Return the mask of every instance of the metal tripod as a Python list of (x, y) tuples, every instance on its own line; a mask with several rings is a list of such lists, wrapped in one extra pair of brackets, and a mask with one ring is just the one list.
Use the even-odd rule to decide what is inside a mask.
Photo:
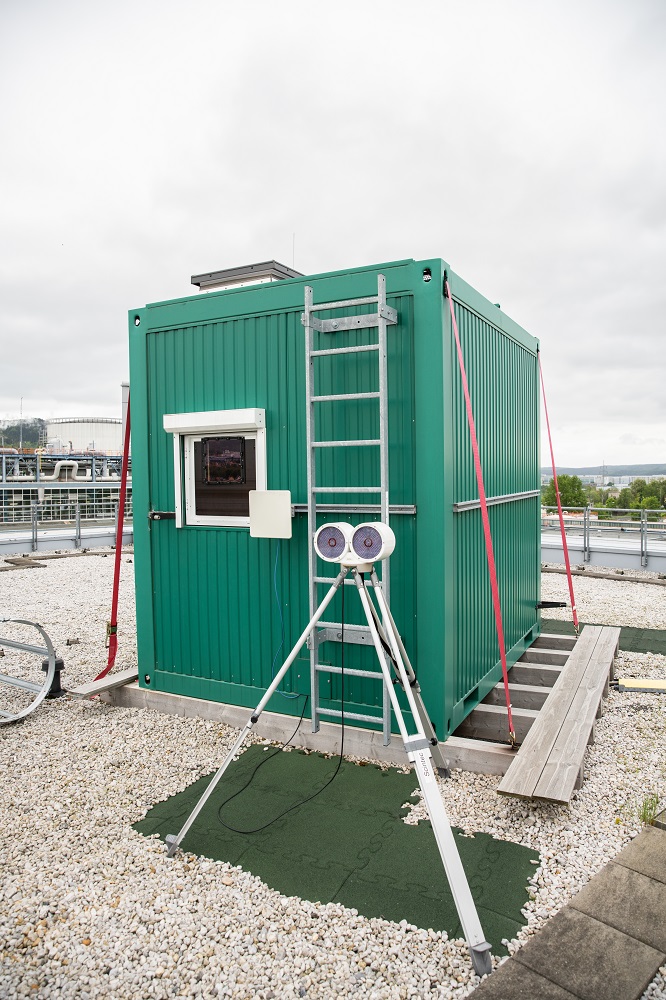
[[(490, 944), (485, 940), (474, 902), (436, 780), (436, 768), (444, 763), (434, 730), (425, 710), (417, 681), (379, 582), (374, 566), (364, 565), (351, 570), (367, 620), (403, 743), (409, 759), (413, 763), (426, 805), (439, 851), (470, 953), (473, 966), (479, 976), (491, 972)], [(194, 822), (280, 684), (349, 571), (348, 567), (342, 566), (331, 587), (239, 735), (230, 751), (178, 834), (166, 836), (168, 857), (173, 857)], [(409, 736), (391, 672), (405, 694), (416, 728), (416, 733)], [(381, 622), (370, 596), (366, 574), (373, 589), (381, 615)]]

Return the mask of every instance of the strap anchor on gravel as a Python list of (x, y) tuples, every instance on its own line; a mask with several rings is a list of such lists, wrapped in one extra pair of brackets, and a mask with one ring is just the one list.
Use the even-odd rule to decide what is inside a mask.
[(95, 681), (102, 680), (112, 669), (115, 663), (118, 645), (117, 626), (119, 594), (124, 518), (127, 487), (130, 440), (130, 400), (128, 395), (126, 411), (126, 417), (120, 491), (117, 520), (114, 571), (112, 598), (111, 620), (107, 623), (105, 649), (108, 649), (107, 665), (95, 676)]
[(0, 726), (19, 721), (25, 718), (37, 708), (45, 698), (63, 693), (59, 683), (60, 672), (64, 666), (62, 660), (57, 660), (54, 648), (48, 635), (39, 624), (28, 620), (19, 619), (1, 618), (0, 622), (10, 624), (19, 624), (35, 628), (43, 641), (43, 645), (35, 645), (0, 636), (0, 647), (4, 647), (35, 654), (43, 658), (42, 668), (45, 673), (45, 679), (41, 684), (8, 674), (0, 674), (0, 684), (34, 693), (35, 698), (27, 707), (15, 712), (0, 711)]

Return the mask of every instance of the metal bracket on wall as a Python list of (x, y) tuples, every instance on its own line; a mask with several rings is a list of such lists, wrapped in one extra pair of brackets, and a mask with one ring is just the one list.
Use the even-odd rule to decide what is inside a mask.
[[(525, 492), (487, 497), (486, 502), (487, 506), (513, 502), (540, 496), (540, 490), (530, 490)], [(464, 501), (453, 504), (453, 512), (458, 513), (475, 509), (480, 509), (481, 504), (479, 498), (474, 500)]]

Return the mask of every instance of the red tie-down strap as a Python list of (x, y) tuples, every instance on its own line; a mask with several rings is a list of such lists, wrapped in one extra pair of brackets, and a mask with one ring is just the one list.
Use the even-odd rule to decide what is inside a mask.
[(464, 396), (480, 504), (495, 621), (501, 662), (508, 719), (509, 741), (514, 747), (517, 742), (513, 725), (503, 624), (494, 552), (478, 443), (467, 378), (459, 333), (448, 279), (444, 280), (444, 293), (448, 298)]
[(538, 351), (538, 361), (547, 431), (548, 435), (552, 469), (558, 510), (563, 551), (568, 583), (573, 621), (576, 637), (579, 633), (579, 626), (568, 548), (559, 488), (550, 427), (540, 355)]
[(128, 472), (129, 449), (130, 439), (130, 405), (128, 396), (121, 478), (116, 537), (114, 574), (112, 598), (111, 618), (107, 626), (107, 638), (108, 658), (107, 665), (94, 679), (99, 680), (103, 678), (110, 672), (114, 665), (118, 646), (117, 627), (118, 604), (124, 518)]

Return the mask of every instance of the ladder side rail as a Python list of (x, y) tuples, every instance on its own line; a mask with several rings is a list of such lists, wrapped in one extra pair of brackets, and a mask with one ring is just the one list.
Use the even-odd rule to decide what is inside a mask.
[[(313, 301), (313, 288), (306, 285), (304, 291), (304, 310), (303, 321), (305, 336), (306, 384), (306, 422), (307, 486), (308, 578), (309, 609), (311, 617), (317, 605), (317, 556), (313, 543), (316, 526), (316, 455), (313, 445), (315, 437), (315, 406), (313, 399), (315, 392), (314, 365), (312, 355), (314, 344), (314, 334), (312, 321)], [(314, 734), (319, 731), (319, 680), (318, 676), (319, 644), (310, 639), (308, 643), (310, 654), (311, 729)]]
[[(380, 502), (380, 520), (388, 526), (390, 515), (389, 493), (388, 402), (388, 367), (387, 363), (388, 351), (387, 322), (386, 276), (381, 273), (378, 277), (378, 337), (379, 349), (378, 353), (379, 371), (379, 427), (380, 449), (380, 483), (381, 487)], [(383, 744), (389, 746), (391, 733), (391, 703), (386, 681), (383, 686)], [(390, 585), (390, 558), (382, 562), (382, 584), (387, 600), (389, 599)]]
[[(378, 326), (379, 353), (378, 357), (379, 365), (379, 430), (380, 452), (380, 482), (382, 491), (380, 501), (381, 511), (380, 518), (382, 522), (388, 525), (390, 516), (389, 499), (389, 463), (388, 440), (388, 382), (387, 359), (387, 321), (385, 317), (387, 303), (386, 298), (386, 277), (381, 273), (378, 277), (378, 311), (379, 315)], [(389, 575), (390, 576), (389, 559), (382, 562), (382, 584), (387, 601), (390, 600)]]

